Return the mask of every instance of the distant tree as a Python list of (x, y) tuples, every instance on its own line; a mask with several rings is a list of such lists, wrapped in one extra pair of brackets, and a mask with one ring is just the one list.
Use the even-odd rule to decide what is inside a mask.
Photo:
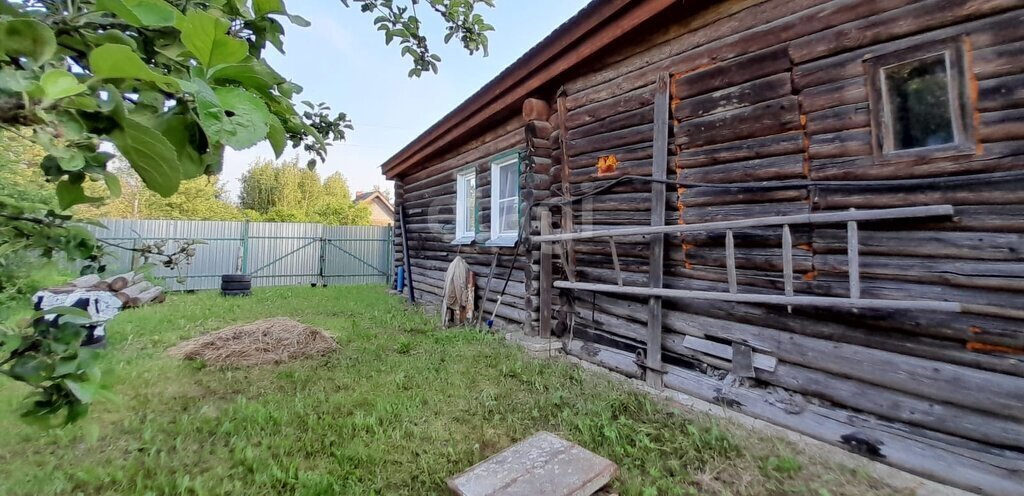
[(48, 183), (38, 165), (46, 154), (44, 150), (30, 142), (19, 138), (12, 133), (0, 130), (0, 197), (4, 197), (14, 201), (51, 207), (56, 208), (55, 188), (53, 184)]
[(271, 222), (314, 222), (332, 225), (370, 225), (371, 212), (367, 206), (354, 204), (347, 181), (341, 173), (334, 173), (322, 182), (317, 172), (300, 166), (297, 159), (278, 163), (268, 160), (260, 160), (254, 163), (246, 174), (242, 175), (239, 199), (240, 206), (249, 217)]
[(78, 207), (77, 213), (86, 218), (157, 219), (186, 220), (243, 220), (243, 215), (240, 209), (226, 201), (227, 193), (222, 183), (215, 177), (202, 177), (183, 181), (175, 195), (165, 198), (147, 188), (137, 174), (125, 162), (120, 162), (110, 168), (120, 181), (123, 192), (118, 199), (101, 204)]

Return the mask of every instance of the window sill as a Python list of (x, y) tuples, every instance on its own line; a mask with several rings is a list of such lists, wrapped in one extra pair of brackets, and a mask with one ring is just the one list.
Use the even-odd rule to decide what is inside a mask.
[(450, 244), (455, 245), (468, 245), (474, 243), (476, 239), (475, 235), (468, 235), (455, 238)]
[(485, 244), (485, 246), (494, 247), (510, 247), (514, 246), (517, 241), (517, 235), (505, 235), (490, 239)]

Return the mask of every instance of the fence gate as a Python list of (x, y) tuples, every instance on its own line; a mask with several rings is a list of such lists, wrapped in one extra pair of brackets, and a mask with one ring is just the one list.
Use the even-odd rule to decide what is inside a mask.
[(194, 239), (203, 241), (192, 264), (176, 271), (157, 267), (153, 273), (164, 280), (168, 290), (189, 290), (218, 289), (221, 274), (242, 272), (253, 276), (253, 286), (386, 284), (390, 282), (393, 236), (391, 227), (359, 226), (339, 227), (308, 223), (261, 223), (206, 221), (126, 220), (101, 220), (106, 228), (88, 227), (107, 250), (106, 262), (110, 271), (129, 271), (141, 264), (132, 248), (156, 241), (167, 241), (171, 251), (177, 243)]

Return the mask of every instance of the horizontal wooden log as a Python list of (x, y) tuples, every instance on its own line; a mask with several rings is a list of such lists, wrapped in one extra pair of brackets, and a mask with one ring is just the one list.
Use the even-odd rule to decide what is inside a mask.
[(833, 158), (867, 156), (872, 154), (871, 135), (871, 130), (867, 128), (857, 129), (832, 133), (811, 135), (808, 152), (811, 159), (829, 159)]
[(780, 134), (801, 128), (800, 116), (796, 96), (790, 96), (744, 108), (683, 122), (676, 127), (676, 144), (686, 149)]
[(996, 111), (1024, 107), (1024, 74), (1015, 74), (988, 80), (980, 81), (978, 85), (978, 98), (977, 109), (983, 112)]
[(653, 135), (653, 124), (646, 124), (635, 127), (571, 141), (566, 145), (571, 156), (577, 156), (598, 151), (610, 150), (625, 146), (648, 142)]
[(806, 113), (811, 113), (842, 106), (857, 104), (867, 104), (868, 100), (866, 77), (862, 75), (833, 83), (815, 87), (802, 91), (799, 97), (802, 110)]
[(874, 54), (892, 52), (920, 45), (934, 40), (943, 39), (965, 34), (969, 35), (971, 47), (974, 49), (975, 67), (977, 66), (977, 57), (982, 50), (1017, 41), (1024, 40), (1024, 36), (1018, 28), (1024, 21), (1024, 13), (1018, 10), (975, 21), (958, 23), (942, 29), (900, 39), (880, 45), (875, 45), (816, 61), (797, 65), (793, 71), (794, 87), (799, 90), (864, 75), (863, 62), (864, 57)]
[(1019, 61), (1024, 59), (1024, 42), (1017, 42), (973, 51), (971, 67), (977, 80), (984, 80), (1007, 76), (1020, 73)]
[[(804, 159), (803, 154), (797, 155), (787, 155), (750, 160), (696, 168), (681, 168), (679, 174), (681, 183), (731, 183), (795, 179), (804, 177)], [(679, 166), (689, 166), (688, 162), (680, 162)]]
[[(798, 413), (793, 413), (777, 402), (770, 401), (766, 393), (740, 387), (729, 387), (701, 373), (669, 365), (665, 380), (667, 387), (715, 404), (721, 404), (755, 417), (810, 436), (833, 445), (839, 445), (839, 437), (855, 431), (864, 431), (884, 442), (885, 462), (904, 470), (971, 490), (1002, 496), (1013, 495), (1022, 482), (1020, 475), (1015, 472), (960, 453), (955, 447), (898, 431), (874, 420), (816, 405), (807, 405)], [(639, 374), (630, 351), (623, 351), (593, 343), (576, 340), (566, 348), (566, 352), (583, 360), (592, 362), (629, 377), (637, 378)]]
[(807, 208), (808, 193), (806, 187), (795, 187), (791, 189), (776, 189), (764, 190), (745, 188), (711, 187), (690, 187), (678, 196), (685, 211), (690, 209), (717, 206), (748, 204), (757, 204), (761, 205), (770, 203), (789, 204), (799, 202), (796, 208)]
[(101, 282), (101, 276), (93, 274), (83, 276), (71, 281), (71, 286), (78, 288), (90, 288)]
[(673, 96), (677, 99), (685, 99), (739, 85), (754, 80), (782, 73), (789, 70), (790, 62), (787, 47), (783, 44), (741, 57), (711, 65), (707, 68), (688, 73), (677, 78), (673, 84)]
[(654, 87), (644, 87), (626, 93), (619, 96), (598, 102), (591, 105), (580, 107), (569, 112), (565, 122), (568, 129), (578, 128), (613, 116), (654, 105)]
[(653, 105), (615, 115), (610, 117), (569, 131), (570, 139), (579, 139), (647, 124), (653, 123)]
[[(949, 286), (1024, 292), (1024, 265), (1014, 262), (950, 260), (946, 259), (914, 258), (903, 256), (861, 256), (859, 266), (861, 276)], [(847, 274), (849, 269), (847, 255), (816, 255), (814, 259), (814, 267), (820, 273)]]
[(810, 174), (812, 180), (849, 181), (870, 181), (890, 179), (907, 179), (952, 176), (960, 176), (971, 174), (993, 173), (1018, 170), (1021, 158), (1024, 153), (1024, 140), (1017, 140), (985, 144), (983, 154), (968, 156), (955, 156), (925, 159), (912, 159), (895, 162), (877, 163), (872, 156), (848, 157), (825, 159), (811, 159)]
[(983, 143), (988, 143), (1015, 140), (1024, 140), (1024, 108), (1001, 111), (981, 114), (978, 136)]
[(677, 167), (688, 168), (723, 163), (740, 161), (798, 153), (804, 153), (804, 135), (802, 131), (782, 134), (692, 149), (681, 149), (677, 157)]
[(870, 115), (869, 106), (865, 103), (860, 103), (830, 108), (825, 110), (809, 113), (807, 117), (806, 130), (811, 135), (836, 132), (870, 127)]
[(861, 190), (841, 189), (819, 189), (816, 199), (817, 207), (824, 210), (863, 208), (889, 208), (919, 205), (949, 204), (954, 205), (999, 205), (1024, 203), (1024, 178), (1010, 179), (997, 174), (985, 178), (979, 177), (969, 181), (900, 186), (888, 188), (874, 188)]
[[(988, 233), (923, 231), (909, 230), (887, 231), (865, 230), (861, 229), (859, 239), (859, 247), (861, 255), (900, 255), (914, 257), (950, 258), (954, 259), (1015, 262), (1024, 261), (1024, 234), (1016, 233)], [(824, 254), (835, 254), (846, 253), (845, 230), (829, 229), (818, 229), (813, 233), (814, 252)]]
[(1003, 12), (1020, 6), (1013, 0), (924, 0), (905, 7), (874, 16), (861, 19), (793, 41), (789, 46), (789, 51), (793, 61), (799, 63), (846, 51), (855, 49), (914, 34)]
[(748, 106), (759, 103), (783, 97), (792, 93), (791, 84), (791, 76), (787, 73), (781, 73), (734, 87), (724, 89), (705, 95), (679, 101), (673, 106), (673, 115), (678, 120), (688, 120)]

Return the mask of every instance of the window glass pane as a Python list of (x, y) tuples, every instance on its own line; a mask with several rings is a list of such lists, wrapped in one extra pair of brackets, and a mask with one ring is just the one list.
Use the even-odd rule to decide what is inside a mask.
[(500, 215), (500, 232), (505, 233), (514, 233), (518, 232), (518, 218), (515, 200), (506, 200), (499, 203)]
[(949, 95), (949, 78), (945, 54), (936, 54), (927, 57), (885, 68), (883, 72), (888, 107), (887, 112), (891, 121), (892, 137), (893, 150), (905, 150), (954, 143), (955, 139)]
[(467, 194), (466, 209), (465, 213), (467, 221), (466, 224), (466, 232), (471, 233), (475, 233), (475, 227), (476, 223), (475, 219), (476, 205), (476, 179), (474, 174), (467, 177)]
[(500, 199), (505, 199), (517, 196), (517, 188), (518, 176), (517, 178), (518, 167), (516, 163), (511, 163), (500, 168)]

